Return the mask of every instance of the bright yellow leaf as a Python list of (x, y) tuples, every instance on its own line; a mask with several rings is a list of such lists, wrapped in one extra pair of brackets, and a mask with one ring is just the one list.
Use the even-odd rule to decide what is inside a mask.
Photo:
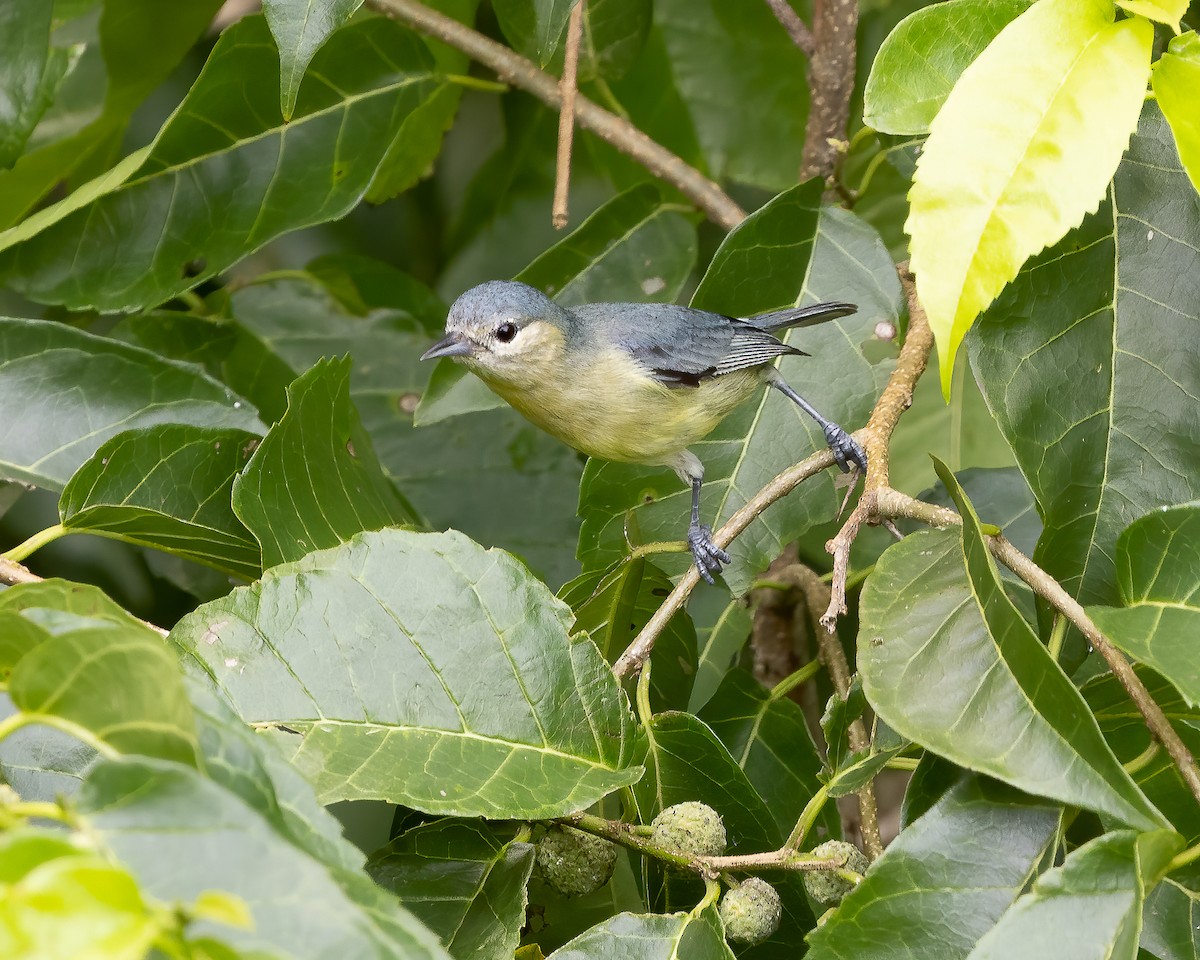
[(1173, 39), (1167, 50), (1155, 65), (1152, 83), (1158, 103), (1171, 127), (1182, 164), (1195, 188), (1200, 192), (1200, 37), (1193, 31)]
[(1114, 23), (1114, 6), (1105, 0), (1041, 0), (1007, 26), (964, 72), (932, 124), (909, 197), (912, 208), (905, 228), (911, 237), (911, 266), (939, 348), (943, 393), (948, 397), (955, 352), (972, 323), (1017, 273), (1027, 259), (1058, 240), (1098, 206), (1138, 120), (1149, 72), (1153, 27), (1140, 17)]
[(1180, 29), (1180, 20), (1188, 8), (1190, 0), (1116, 0), (1117, 6), (1131, 14), (1142, 16), (1154, 21), (1163, 23), (1171, 27), (1177, 35)]

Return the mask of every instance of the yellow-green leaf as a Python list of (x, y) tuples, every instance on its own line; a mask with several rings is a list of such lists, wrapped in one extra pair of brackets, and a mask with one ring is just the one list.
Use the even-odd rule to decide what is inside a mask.
[(1160, 107), (1173, 132), (1181, 162), (1194, 187), (1200, 192), (1200, 110), (1197, 105), (1200, 92), (1200, 38), (1194, 30), (1172, 39), (1167, 50), (1154, 66), (1152, 85)]
[(905, 228), (911, 237), (911, 265), (939, 347), (943, 391), (947, 396), (956, 349), (980, 311), (989, 305), (1029, 257), (1055, 242), (1098, 206), (1137, 122), (1149, 70), (1153, 27), (1140, 17), (1115, 22), (1113, 5), (1099, 0), (1041, 0), (1007, 26), (963, 74), (935, 119), (910, 191), (911, 212)]
[(1154, 21), (1167, 24), (1178, 34), (1180, 29), (1180, 20), (1188, 8), (1190, 0), (1116, 0), (1116, 5), (1131, 14), (1142, 16)]

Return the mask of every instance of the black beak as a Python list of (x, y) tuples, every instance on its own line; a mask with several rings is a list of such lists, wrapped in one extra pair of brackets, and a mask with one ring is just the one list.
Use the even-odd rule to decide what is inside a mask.
[(460, 332), (453, 332), (448, 334), (423, 353), (420, 359), (423, 361), (448, 357), (462, 357), (470, 355), (473, 351), (472, 345)]

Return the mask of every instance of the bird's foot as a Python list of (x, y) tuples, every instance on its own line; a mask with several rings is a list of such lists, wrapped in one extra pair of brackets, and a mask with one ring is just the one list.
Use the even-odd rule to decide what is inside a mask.
[(865, 473), (867, 466), (867, 455), (862, 446), (839, 425), (831, 422), (825, 426), (824, 432), (827, 443), (831, 450), (840, 469), (844, 472), (848, 472), (852, 465), (859, 471)]
[(731, 557), (713, 542), (711, 528), (703, 524), (695, 523), (689, 527), (687, 541), (700, 576), (710, 584), (715, 584), (714, 575), (721, 573), (723, 564), (731, 563)]

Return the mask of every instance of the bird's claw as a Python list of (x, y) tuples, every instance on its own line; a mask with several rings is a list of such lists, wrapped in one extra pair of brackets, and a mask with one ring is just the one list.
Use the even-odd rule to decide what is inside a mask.
[(731, 563), (731, 557), (713, 542), (711, 528), (703, 524), (693, 524), (688, 531), (687, 541), (697, 569), (701, 577), (711, 585), (715, 584), (714, 575), (721, 573), (723, 564)]
[(835, 423), (829, 423), (824, 429), (825, 437), (839, 467), (844, 472), (848, 472), (852, 465), (859, 471), (865, 473), (867, 466), (867, 454), (861, 445), (841, 427)]

